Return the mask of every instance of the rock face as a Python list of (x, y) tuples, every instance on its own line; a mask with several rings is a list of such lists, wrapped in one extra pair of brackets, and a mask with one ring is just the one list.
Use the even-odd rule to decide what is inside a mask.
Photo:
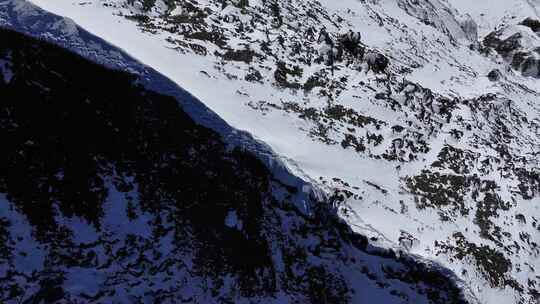
[(500, 70), (496, 69), (491, 71), (490, 71), (487, 76), (490, 81), (498, 81), (502, 78), (502, 74)]
[(368, 70), (372, 70), (374, 72), (378, 74), (385, 72), (387, 70), (389, 63), (389, 59), (383, 55), (378, 53), (372, 52), (370, 52), (365, 55), (366, 62), (368, 66)]
[(507, 27), (489, 34), (484, 40), (484, 45), (493, 49), (507, 60), (515, 70), (521, 72), (524, 76), (529, 77), (540, 78), (540, 21), (535, 19), (527, 18), (518, 25)]
[(201, 303), (358, 303), (362, 301), (442, 303), (465, 303), (455, 277), (447, 270), (389, 250), (373, 247), (364, 236), (353, 233), (339, 217), (329, 201), (308, 196), (305, 204), (312, 207), (307, 214), (290, 202), (304, 189), (288, 185), (273, 173), (252, 152), (231, 147), (216, 131), (198, 124), (184, 111), (176, 98), (142, 87), (140, 76), (100, 66), (64, 49), (6, 29), (0, 29), (0, 55), (4, 76), (0, 83), (0, 134), (3, 144), (0, 154), (0, 274), (0, 302), (5, 303)]
[(455, 17), (458, 15), (456, 10), (450, 7), (440, 0), (398, 0), (398, 5), (407, 13), (417, 18), (422, 22), (439, 30), (450, 36), (453, 40), (467, 39), (471, 42), (476, 42), (478, 38), (478, 27), (475, 21), (470, 16), (466, 16), (462, 21)]
[(527, 18), (519, 24), (525, 26), (531, 29), (534, 33), (538, 34), (540, 31), (540, 20), (535, 19), (528, 17), (530, 18)]

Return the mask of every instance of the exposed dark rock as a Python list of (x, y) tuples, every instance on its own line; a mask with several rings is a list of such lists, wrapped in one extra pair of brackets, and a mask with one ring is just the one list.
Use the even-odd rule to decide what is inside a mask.
[(535, 19), (528, 17), (530, 18), (527, 18), (519, 24), (529, 27), (534, 33), (540, 32), (540, 20)]
[(375, 73), (381, 73), (385, 72), (390, 62), (388, 58), (382, 54), (381, 54), (377, 52), (370, 51), (365, 55), (365, 59), (368, 66), (368, 71), (371, 70)]
[(516, 33), (507, 38), (503, 40), (499, 39), (500, 32), (493, 32), (484, 38), (484, 45), (488, 47), (492, 47), (493, 48), (504, 57), (508, 57), (514, 52), (520, 49), (522, 46), (520, 42), (522, 35), (521, 33)]
[[(522, 44), (522, 40), (528, 38), (521, 32), (517, 32), (504, 39), (501, 40), (502, 30), (498, 30), (493, 32), (486, 36), (483, 42), (485, 46), (492, 48), (510, 63), (513, 68), (521, 72), (524, 76), (537, 78), (540, 77), (540, 59), (538, 59), (540, 54), (540, 47), (533, 49), (528, 49)], [(527, 19), (520, 24), (526, 26), (535, 31), (537, 30), (537, 21), (531, 19)]]
[(493, 82), (498, 81), (502, 78), (502, 73), (497, 69), (493, 69), (495, 70), (490, 71), (487, 76), (489, 80)]
[(339, 43), (345, 52), (349, 53), (353, 58), (357, 58), (361, 60), (364, 58), (365, 48), (361, 42), (361, 34), (357, 33), (349, 32), (351, 33), (343, 34), (339, 39)]
[(471, 257), (474, 258), (478, 270), (486, 276), (493, 287), (503, 287), (508, 286), (520, 288), (519, 286), (515, 286), (516, 282), (508, 278), (509, 271), (511, 270), (512, 266), (511, 262), (500, 252), (486, 245), (479, 246), (474, 243), (469, 242), (461, 233), (455, 233), (453, 236), (455, 245), (451, 245), (443, 242), (438, 242), (438, 246), (441, 250), (441, 253), (449, 254), (453, 255), (456, 259), (461, 260), (467, 257)]
[(250, 64), (254, 58), (258, 55), (257, 53), (249, 49), (246, 49), (242, 50), (228, 50), (225, 54), (221, 55), (224, 60), (233, 61), (241, 61)]
[(286, 62), (279, 61), (277, 65), (276, 69), (274, 73), (274, 78), (277, 85), (284, 88), (297, 89), (301, 88), (301, 84), (294, 80), (294, 79), (302, 76), (303, 72), (301, 68), (297, 66), (291, 68), (287, 66)]

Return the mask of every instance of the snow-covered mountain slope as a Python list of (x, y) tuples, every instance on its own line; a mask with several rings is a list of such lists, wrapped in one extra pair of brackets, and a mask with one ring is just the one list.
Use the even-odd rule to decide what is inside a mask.
[[(534, 60), (537, 36), (533, 28), (520, 24), (527, 18), (538, 19), (539, 2), (531, 0), (362, 0), (323, 1), (301, 0), (264, 1), (208, 0), (185, 1), (163, 0), (90, 0), (85, 2), (32, 0), (36, 4), (57, 14), (70, 17), (83, 27), (159, 71), (197, 97), (234, 127), (248, 131), (274, 149), (293, 172), (323, 188), (340, 207), (341, 215), (356, 230), (371, 237), (373, 242), (436, 261), (453, 270), (481, 303), (534, 303), (538, 301), (540, 284), (540, 223), (540, 165), (538, 159), (540, 148), (540, 83), (525, 63)], [(517, 32), (523, 36), (511, 40), (509, 53), (503, 42)], [(514, 64), (514, 56), (524, 50), (526, 54)]]
[(307, 183), (289, 173), (269, 148), (229, 126), (197, 100), (166, 78), (78, 27), (71, 21), (45, 12), (21, 0), (0, 1), (0, 137), (3, 143), (0, 158), (0, 303), (411, 303), (466, 303), (467, 290), (461, 290), (463, 284), (452, 272), (437, 264), (414, 256), (375, 246), (366, 237), (353, 232), (339, 216), (335, 207)]

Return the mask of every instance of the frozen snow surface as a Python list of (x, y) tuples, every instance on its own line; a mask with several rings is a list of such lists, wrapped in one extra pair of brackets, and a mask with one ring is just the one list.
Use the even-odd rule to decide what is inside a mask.
[[(540, 287), (540, 84), (536, 60), (540, 39), (534, 29), (520, 24), (527, 18), (539, 20), (540, 0), (340, 0), (227, 1), (209, 0), (184, 1), (64, 0), (29, 0), (34, 4), (52, 13), (71, 18), (41, 32), (39, 20), (26, 29), (28, 19), (40, 17), (36, 9), (25, 1), (1, 0), (0, 7), (14, 2), (19, 20), (2, 18), (5, 13), (0, 8), (0, 25), (17, 28), (75, 50), (93, 60), (137, 73), (144, 73), (142, 68), (126, 54), (156, 70), (193, 95), (225, 121), (208, 113), (203, 115), (199, 106), (188, 107), (188, 113), (218, 131), (232, 143), (260, 152), (269, 167), (276, 161), (276, 173), (289, 183), (306, 187), (305, 196), (318, 191), (287, 173), (292, 172), (333, 198), (342, 218), (359, 233), (366, 235), (378, 246), (394, 248), (440, 264), (450, 269), (462, 280), (470, 301), (485, 303), (538, 303)], [(339, 50), (340, 41), (350, 31), (360, 33), (361, 41), (356, 47), (388, 59), (389, 66), (378, 74), (352, 49)], [(242, 223), (231, 210), (224, 221), (226, 226), (242, 231)], [(108, 49), (76, 27), (74, 23), (125, 52)], [(152, 73), (146, 86), (173, 92), (178, 88), (160, 87), (159, 78)], [(295, 202), (307, 214), (311, 213), (308, 200), (299, 195)], [(77, 289), (77, 276), (92, 275), (82, 272), (70, 276), (67, 282)], [(0, 68), (6, 81), (11, 77), (2, 58), (0, 53)], [(259, 141), (253, 141), (226, 125), (252, 134)], [(520, 35), (512, 45), (501, 43), (516, 33)], [(489, 46), (485, 39), (490, 36), (499, 39)], [(500, 77), (494, 80), (489, 76), (496, 71)]]

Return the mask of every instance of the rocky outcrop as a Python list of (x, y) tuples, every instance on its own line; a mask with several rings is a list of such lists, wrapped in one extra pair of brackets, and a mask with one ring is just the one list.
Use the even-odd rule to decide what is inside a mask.
[(502, 74), (500, 70), (496, 69), (495, 69), (491, 71), (490, 71), (487, 76), (489, 80), (495, 82), (495, 81), (499, 81), (502, 77)]
[(417, 18), (422, 22), (443, 32), (453, 39), (455, 40), (466, 39), (472, 42), (476, 43), (478, 39), (478, 26), (476, 23), (470, 16), (460, 17), (456, 11), (439, 0), (399, 0), (398, 5), (409, 14)]
[(485, 46), (494, 50), (509, 62), (512, 68), (520, 72), (527, 77), (531, 77), (540, 78), (540, 41), (539, 30), (540, 21), (528, 18), (519, 24), (501, 29), (493, 32), (485, 37), (483, 42)]

